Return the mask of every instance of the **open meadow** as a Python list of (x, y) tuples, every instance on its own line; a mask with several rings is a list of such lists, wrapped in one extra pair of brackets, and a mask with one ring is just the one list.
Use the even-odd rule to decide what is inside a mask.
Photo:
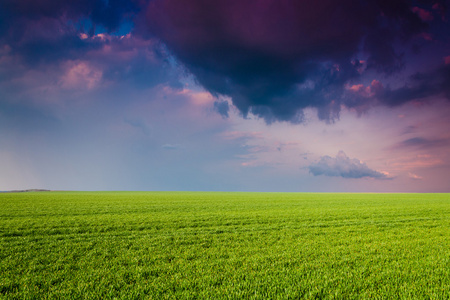
[(30, 192), (30, 193), (0, 193), (0, 299), (112, 299), (208, 299), (356, 299), (367, 298), (390, 299), (450, 299), (450, 194), (333, 194), (291, 193), (147, 192)]

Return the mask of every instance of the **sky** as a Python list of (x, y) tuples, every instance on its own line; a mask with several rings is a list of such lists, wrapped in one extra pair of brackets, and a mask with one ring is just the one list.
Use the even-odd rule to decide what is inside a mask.
[(223, 191), (300, 192), (450, 192), (450, 1), (362, 0), (323, 1), (265, 0), (0, 0), (0, 190), (40, 188), (58, 190)]

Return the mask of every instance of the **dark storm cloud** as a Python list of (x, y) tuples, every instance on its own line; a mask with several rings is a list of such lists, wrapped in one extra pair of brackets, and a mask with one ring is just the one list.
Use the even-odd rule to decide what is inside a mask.
[(118, 30), (123, 22), (130, 20), (138, 11), (137, 1), (121, 0), (71, 0), (65, 1), (43, 0), (1, 0), (0, 5), (0, 28), (2, 32), (0, 43), (8, 45), (16, 55), (21, 55), (25, 61), (32, 65), (42, 62), (46, 63), (63, 58), (76, 59), (83, 52), (100, 46), (99, 41), (80, 39), (78, 35), (82, 32), (93, 36), (96, 27), (100, 26), (107, 32)]
[[(362, 53), (366, 59), (364, 70), (372, 70), (389, 75), (401, 69), (404, 63), (402, 51), (393, 46), (397, 43), (404, 43), (426, 31), (429, 26), (422, 17), (431, 10), (436, 1), (420, 1), (420, 11), (409, 1), (402, 0), (386, 1), (359, 1), (353, 0), (327, 1), (255, 0), (250, 1), (230, 0), (209, 1), (205, 0), (184, 1), (180, 0), (155, 0), (150, 3), (146, 16), (147, 30), (161, 39), (176, 56), (197, 78), (200, 83), (212, 93), (231, 96), (234, 105), (245, 115), (251, 112), (264, 118), (269, 122), (276, 120), (301, 121), (303, 107), (317, 107), (321, 119), (330, 120), (339, 117), (340, 104), (346, 104), (343, 97), (345, 84), (359, 78), (361, 71), (361, 63), (357, 56)], [(408, 95), (401, 100), (388, 100), (391, 95), (385, 96), (388, 105), (394, 101), (407, 101)], [(439, 6), (445, 8), (444, 2)]]
[[(147, 88), (163, 83), (175, 88), (181, 88), (177, 74), (171, 73), (165, 46), (153, 39), (144, 39), (132, 34), (126, 36), (133, 28), (132, 22), (140, 10), (139, 5), (145, 5), (145, 1), (123, 0), (66, 1), (46, 0), (0, 0), (0, 58), (0, 82), (3, 91), (16, 88), (16, 93), (12, 93), (8, 99), (0, 99), (5, 101), (14, 102), (14, 98), (32, 89), (33, 82), (39, 82), (53, 91), (70, 85), (74, 88), (83, 88), (77, 84), (64, 84), (64, 78), (70, 77), (70, 65), (76, 69), (78, 63), (88, 72), (88, 68), (98, 71), (98, 83), (102, 80), (110, 83), (127, 84), (140, 88)], [(86, 80), (86, 74), (78, 74), (80, 81)], [(32, 78), (33, 72), (46, 75)], [(124, 26), (130, 26), (124, 32), (120, 32)], [(28, 98), (36, 98), (35, 94)]]
[(433, 96), (440, 95), (450, 100), (450, 65), (447, 64), (440, 67), (435, 70), (425, 73), (417, 73), (410, 77), (409, 83), (402, 87), (395, 89), (386, 88), (378, 92), (377, 95), (381, 102), (390, 106), (397, 106), (412, 100), (418, 100)]
[(369, 86), (358, 85), (348, 86), (342, 98), (342, 103), (348, 107), (363, 111), (368, 109), (372, 105), (378, 103), (391, 107), (399, 106), (411, 101), (420, 102), (424, 102), (429, 101), (436, 97), (445, 98), (450, 101), (450, 64), (444, 64), (433, 70), (426, 72), (418, 72), (409, 77), (403, 86), (392, 88), (388, 85), (384, 86), (379, 80), (373, 80)]
[[(328, 122), (338, 119), (342, 105), (362, 111), (375, 103), (393, 106), (443, 93), (450, 98), (450, 72), (448, 66), (422, 78), (411, 78), (411, 84), (400, 88), (391, 88), (386, 83), (369, 95), (362, 96), (357, 93), (349, 93), (346, 88), (358, 82), (368, 71), (389, 75), (401, 70), (405, 63), (404, 48), (410, 40), (427, 33), (430, 22), (442, 22), (446, 15), (446, 1), (426, 0), (415, 2), (403, 0), (353, 0), (333, 1), (253, 0), (246, 1), (234, 0), (191, 0), (91, 0), (0, 0), (0, 59), (2, 49), (8, 49), (10, 57), (16, 59), (26, 68), (44, 69), (47, 65), (57, 65), (69, 60), (89, 60), (99, 65), (106, 60), (102, 58), (87, 57), (88, 53), (100, 51), (106, 45), (111, 45), (112, 51), (128, 48), (139, 54), (129, 62), (130, 68), (124, 69), (124, 59), (102, 65), (103, 77), (108, 80), (126, 82), (130, 80), (139, 86), (152, 85), (169, 76), (165, 68), (155, 68), (155, 61), (146, 56), (148, 48), (152, 48), (154, 58), (162, 63), (168, 54), (158, 50), (167, 47), (202, 86), (216, 96), (223, 95), (230, 96), (234, 104), (244, 116), (252, 113), (265, 119), (267, 123), (278, 121), (304, 122), (303, 109), (309, 107), (317, 108), (319, 118)], [(217, 102), (213, 108), (226, 117), (229, 108), (226, 103)], [(103, 40), (95, 37), (100, 31), (115, 35), (116, 39)], [(142, 43), (156, 38), (161, 41), (162, 47)], [(121, 41), (118, 36), (133, 31), (133, 38)], [(180, 84), (171, 79), (171, 86)]]
[(47, 19), (55, 19), (78, 20), (83, 17), (90, 20), (94, 26), (101, 25), (109, 31), (113, 31), (117, 29), (123, 20), (130, 17), (139, 11), (138, 1), (128, 0), (67, 0), (63, 1), (47, 0), (2, 0), (0, 3), (2, 18), (1, 25), (9, 27), (15, 24), (14, 28), (24, 24), (15, 23), (20, 22)]
[(309, 171), (315, 176), (322, 175), (335, 177), (352, 178), (362, 178), (367, 177), (379, 179), (391, 179), (387, 175), (371, 169), (364, 163), (357, 159), (350, 159), (343, 151), (339, 151), (336, 157), (322, 156), (318, 162), (314, 163), (309, 166)]

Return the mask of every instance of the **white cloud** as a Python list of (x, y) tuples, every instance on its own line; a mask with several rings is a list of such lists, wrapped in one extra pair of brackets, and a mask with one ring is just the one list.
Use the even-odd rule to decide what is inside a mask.
[(355, 158), (351, 159), (342, 151), (339, 151), (336, 157), (322, 156), (318, 162), (314, 163), (309, 166), (309, 171), (315, 176), (321, 175), (337, 177), (350, 178), (361, 178), (366, 177), (380, 179), (391, 179), (386, 172), (381, 172), (371, 169), (363, 162)]

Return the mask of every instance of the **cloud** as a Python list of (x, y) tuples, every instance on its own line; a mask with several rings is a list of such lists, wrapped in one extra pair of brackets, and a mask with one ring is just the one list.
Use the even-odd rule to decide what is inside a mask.
[(68, 67), (68, 69), (62, 78), (61, 83), (63, 87), (69, 89), (84, 88), (91, 89), (95, 88), (100, 81), (102, 77), (102, 71), (94, 68), (85, 62), (72, 62)]
[(227, 118), (229, 117), (229, 105), (227, 101), (221, 101), (219, 100), (214, 102), (214, 108), (222, 117)]
[[(263, 118), (269, 123), (275, 121), (303, 122), (302, 109), (309, 107), (317, 108), (320, 119), (329, 121), (338, 118), (341, 106), (347, 104), (343, 96), (346, 84), (358, 79), (364, 70), (372, 70), (388, 75), (401, 70), (404, 64), (402, 52), (393, 46), (398, 42), (405, 42), (426, 32), (430, 18), (428, 13), (435, 1), (426, 2), (423, 8), (414, 8), (404, 0), (386, 1), (322, 1), (318, 2), (279, 0), (249, 1), (231, 0), (208, 1), (157, 0), (150, 2), (146, 14), (146, 30), (163, 41), (176, 56), (207, 90), (214, 94), (230, 96), (234, 105), (246, 116), (250, 112)], [(359, 55), (367, 58), (362, 65)], [(381, 104), (391, 105), (394, 99)], [(405, 96), (402, 101), (410, 100), (410, 96)]]
[(417, 132), (418, 128), (419, 127), (414, 125), (410, 125), (403, 129), (402, 135), (409, 134), (411, 134)]
[(444, 56), (444, 61), (445, 65), (449, 65), (450, 63), (450, 56), (446, 56), (445, 58)]
[[(87, 22), (90, 27), (85, 29), (97, 26), (102, 26), (110, 32), (118, 29), (125, 20), (130, 19), (131, 16), (139, 11), (139, 1), (131, 0), (111, 0), (107, 1), (101, 0), (60, 1), (46, 0), (5, 0), (0, 3), (2, 10), (2, 20), (0, 24), (7, 27), (12, 22), (19, 21), (26, 22), (30, 20), (49, 19), (58, 19), (63, 17), (69, 20), (73, 20), (77, 21), (83, 18), (89, 19), (90, 22)], [(17, 28), (18, 31), (24, 28)]]
[(450, 140), (447, 138), (428, 138), (418, 137), (414, 137), (402, 141), (393, 146), (393, 149), (416, 148), (414, 149), (426, 150), (444, 147), (449, 145), (450, 144)]
[(408, 175), (409, 178), (416, 180), (422, 180), (423, 178), (423, 177), (413, 173), (409, 172)]
[(143, 133), (145, 135), (149, 136), (151, 133), (151, 131), (149, 127), (143, 120), (139, 119), (133, 119), (125, 118), (124, 121), (127, 124)]
[(413, 7), (412, 10), (415, 13), (424, 21), (432, 21), (434, 18), (432, 12), (421, 8), (419, 7)]
[(183, 145), (179, 144), (166, 144), (162, 145), (162, 148), (166, 150), (179, 150), (184, 149)]
[(353, 178), (362, 178), (366, 177), (378, 179), (393, 179), (386, 174), (379, 172), (369, 168), (366, 164), (357, 159), (350, 159), (343, 151), (339, 151), (336, 157), (322, 156), (318, 162), (314, 163), (309, 166), (309, 171), (315, 176), (322, 175), (334, 177)]
[(399, 87), (393, 88), (388, 85), (383, 85), (379, 80), (373, 80), (371, 84), (365, 87), (363, 84), (345, 85), (345, 92), (342, 100), (343, 104), (350, 108), (354, 108), (358, 110), (366, 110), (372, 105), (381, 104), (390, 107), (396, 107), (412, 101), (419, 102), (425, 102), (436, 96), (444, 97), (450, 100), (450, 65), (444, 64), (427, 72), (418, 72), (410, 76), (405, 84)]
[(411, 172), (415, 171), (419, 169), (441, 168), (446, 165), (445, 159), (443, 160), (442, 156), (433, 154), (408, 154), (402, 153), (402, 157), (390, 159), (387, 162), (391, 167), (399, 171), (404, 172), (406, 171)]
[[(135, 56), (161, 47), (161, 45), (150, 45), (154, 39), (148, 38), (144, 41), (129, 34), (133, 27), (133, 21), (146, 1), (130, 0), (57, 1), (49, 0), (5, 0), (0, 2), (0, 29), (2, 33), (0, 37), (0, 63), (5, 60), (5, 48), (9, 55), (8, 59), (14, 59), (22, 68), (39, 70), (46, 69), (50, 65), (64, 64), (68, 61), (86, 60), (89, 55), (95, 52), (107, 54), (99, 57), (102, 61), (114, 55), (117, 50), (121, 55), (126, 48)], [(139, 63), (140, 67), (147, 69), (145, 76), (152, 72), (148, 70), (154, 60), (146, 55)], [(124, 59), (109, 61), (112, 69)], [(134, 73), (122, 70), (123, 75), (128, 75)], [(9, 68), (9, 73), (16, 72), (14, 68)], [(117, 68), (113, 71), (117, 73)], [(152, 81), (150, 77), (150, 86)]]
[[(283, 121), (298, 123), (305, 121), (304, 108), (315, 108), (320, 119), (331, 122), (339, 118), (341, 107), (347, 107), (362, 112), (374, 105), (396, 106), (411, 101), (442, 94), (450, 98), (450, 64), (425, 74), (415, 74), (404, 87), (392, 87), (375, 79), (370, 86), (361, 85), (367, 75), (389, 75), (401, 70), (405, 63), (404, 54), (409, 42), (428, 33), (431, 22), (439, 28), (445, 15), (445, 3), (437, 0), (423, 1), (418, 8), (403, 0), (385, 1), (366, 0), (360, 1), (347, 0), (339, 1), (327, 0), (318, 2), (282, 0), (243, 1), (235, 0), (204, 1), (162, 0), (95, 0), (91, 1), (5, 0), (0, 2), (0, 63), (6, 58), (18, 62), (19, 69), (45, 70), (74, 62), (84, 63), (69, 70), (59, 82), (66, 88), (87, 87), (92, 89), (105, 81), (116, 83), (131, 83), (138, 87), (149, 87), (162, 83), (180, 87), (177, 77), (182, 68), (193, 74), (198, 82), (213, 96), (227, 95), (244, 117), (251, 113), (262, 118), (268, 123)], [(213, 104), (216, 111), (224, 117), (228, 116), (229, 104), (219, 101)], [(176, 74), (168, 68), (173, 62), (173, 54), (182, 65)], [(20, 76), (19, 71), (8, 68), (8, 75), (0, 74), (0, 82), (3, 77)], [(434, 17), (440, 12), (443, 18)], [(86, 72), (88, 80), (82, 78)]]
[(16, 55), (20, 55), (29, 65), (34, 65), (67, 59), (77, 59), (80, 54), (101, 46), (101, 42), (79, 37), (92, 36), (96, 33), (96, 28), (102, 27), (105, 32), (116, 31), (132, 12), (137, 12), (137, 6), (131, 1), (119, 0), (105, 1), (101, 0), (85, 1), (62, 1), (40, 0), (33, 1), (27, 0), (6, 0), (0, 2), (0, 29), (2, 33), (0, 43), (9, 45)]
[(378, 93), (377, 96), (383, 104), (390, 106), (397, 106), (413, 100), (417, 101), (428, 97), (437, 96), (443, 96), (450, 100), (450, 65), (444, 65), (425, 73), (417, 73), (411, 76), (409, 82), (402, 87), (396, 89), (386, 88), (381, 88)]
[[(88, 43), (99, 41), (100, 46), (78, 53), (75, 59), (65, 58), (35, 65), (30, 65), (23, 56), (14, 51), (11, 47), (0, 47), (0, 102), (7, 102), (27, 106), (33, 103), (44, 106), (50, 103), (62, 103), (76, 100), (90, 93), (120, 91), (129, 87), (136, 91), (149, 89), (160, 84), (177, 90), (182, 87), (176, 67), (172, 67), (168, 60), (168, 56), (159, 42), (153, 39), (145, 40), (130, 34), (120, 37), (106, 34), (87, 37)], [(128, 97), (114, 97), (115, 101), (130, 101), (134, 98)]]

